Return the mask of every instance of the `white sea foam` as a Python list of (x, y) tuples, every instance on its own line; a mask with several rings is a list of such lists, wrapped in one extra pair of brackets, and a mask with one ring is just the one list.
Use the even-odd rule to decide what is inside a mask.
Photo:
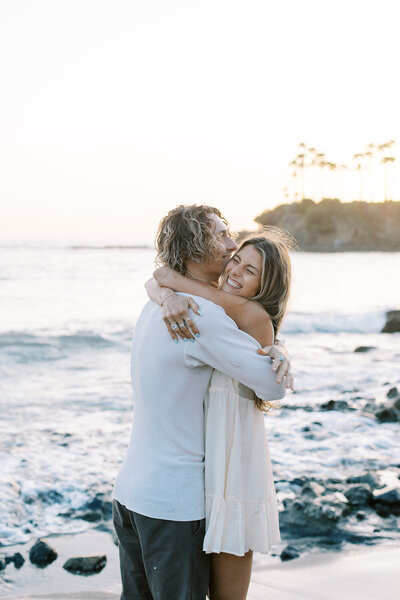
[[(0, 258), (0, 428), (0, 543), (9, 544), (49, 533), (78, 531), (88, 527), (88, 522), (73, 518), (99, 491), (109, 494), (129, 439), (132, 411), (129, 365), (130, 340), (135, 321), (146, 299), (143, 284), (153, 270), (154, 251), (144, 249), (74, 250), (66, 248), (12, 247), (3, 249)], [(275, 473), (281, 496), (294, 494), (290, 479), (303, 475), (323, 477), (358, 475), (366, 468), (385, 469), (399, 462), (398, 424), (379, 424), (360, 410), (370, 397), (384, 403), (389, 386), (400, 385), (400, 334), (380, 334), (386, 308), (396, 308), (400, 298), (399, 285), (392, 276), (400, 262), (400, 255), (376, 255), (298, 255), (294, 260), (295, 281), (291, 312), (286, 320), (284, 335), (291, 353), (296, 393), (281, 401), (282, 411), (266, 418)], [(322, 411), (320, 405), (329, 399), (345, 399), (357, 409), (352, 412)], [(368, 353), (353, 353), (361, 345), (374, 347)], [(371, 267), (376, 275), (371, 288)], [(301, 407), (296, 410), (284, 410), (293, 405)], [(353, 280), (356, 288), (348, 288)]]
[(285, 333), (337, 333), (341, 332), (354, 333), (377, 333), (381, 331), (385, 323), (385, 311), (370, 312), (350, 314), (338, 313), (302, 313), (290, 312), (286, 317), (282, 331)]

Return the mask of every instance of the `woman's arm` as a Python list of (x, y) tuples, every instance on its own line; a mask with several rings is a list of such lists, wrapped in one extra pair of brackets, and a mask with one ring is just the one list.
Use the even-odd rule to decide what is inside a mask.
[(161, 287), (153, 277), (145, 283), (145, 287), (148, 297), (154, 302), (162, 306), (164, 302), (169, 295), (175, 294), (174, 290), (167, 287)]
[(188, 278), (178, 273), (167, 267), (161, 267), (154, 272), (154, 277), (160, 286), (177, 291), (197, 295), (205, 298), (221, 306), (229, 316), (235, 321), (239, 328), (247, 333), (257, 340), (261, 346), (272, 345), (274, 339), (272, 323), (268, 315), (260, 305), (254, 302), (242, 297), (227, 293), (212, 286), (205, 282), (199, 280)]

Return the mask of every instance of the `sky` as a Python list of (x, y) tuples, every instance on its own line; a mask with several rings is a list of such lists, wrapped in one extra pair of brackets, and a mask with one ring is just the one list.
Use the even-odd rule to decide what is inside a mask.
[[(177, 204), (204, 203), (220, 207), (234, 230), (254, 227), (254, 216), (285, 201), (283, 187), (292, 186), (288, 164), (297, 155), (300, 141), (317, 148), (333, 161), (347, 162), (370, 143), (380, 143), (394, 138), (400, 144), (399, 4), (397, 0), (336, 0), (334, 4), (317, 0), (200, 0), (0, 0), (0, 241), (70, 241), (138, 244), (153, 242), (159, 219)], [(400, 199), (399, 160), (391, 171), (393, 199)], [(371, 199), (380, 200), (378, 185)], [(356, 194), (355, 174), (351, 184)], [(397, 157), (397, 145), (390, 152)]]

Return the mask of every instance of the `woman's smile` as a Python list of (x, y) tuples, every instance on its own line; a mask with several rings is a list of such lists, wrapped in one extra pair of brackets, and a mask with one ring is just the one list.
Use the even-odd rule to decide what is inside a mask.
[(222, 277), (221, 289), (226, 292), (236, 294), (248, 298), (255, 296), (258, 292), (260, 288), (262, 265), (262, 258), (260, 253), (251, 245), (247, 245), (233, 255), (231, 259), (227, 264)]

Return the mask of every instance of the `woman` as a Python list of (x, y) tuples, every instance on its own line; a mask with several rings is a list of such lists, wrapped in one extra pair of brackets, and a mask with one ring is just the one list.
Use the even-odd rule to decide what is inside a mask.
[[(213, 371), (205, 402), (206, 435), (205, 470), (206, 502), (206, 532), (203, 549), (211, 554), (210, 599), (245, 600), (250, 579), (253, 551), (267, 553), (272, 545), (280, 541), (277, 506), (271, 465), (265, 433), (263, 411), (268, 409), (267, 403), (257, 398), (251, 390), (218, 371)], [(261, 346), (272, 345), (277, 334), (286, 309), (289, 293), (291, 274), (288, 238), (279, 230), (271, 229), (263, 236), (245, 240), (228, 263), (221, 277), (218, 290), (204, 282), (181, 275), (166, 267), (157, 270), (153, 275), (160, 286), (170, 288), (172, 293), (160, 300), (160, 287), (153, 281), (146, 286), (151, 299), (163, 305), (163, 315), (168, 324), (171, 335), (176, 341), (180, 332), (169, 325), (176, 320), (168, 305), (174, 302), (172, 290), (201, 296), (223, 307), (226, 313), (237, 323), (238, 327), (256, 339)]]

